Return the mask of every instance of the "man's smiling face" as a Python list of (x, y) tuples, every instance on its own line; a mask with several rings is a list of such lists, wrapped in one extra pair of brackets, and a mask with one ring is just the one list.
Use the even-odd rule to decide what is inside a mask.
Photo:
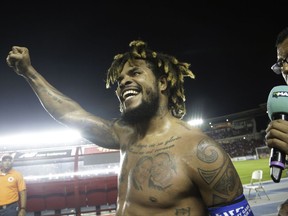
[(156, 78), (152, 70), (148, 66), (145, 60), (135, 60), (132, 62), (126, 62), (120, 75), (118, 79), (118, 85), (116, 93), (120, 102), (122, 115), (123, 118), (129, 121), (136, 117), (139, 121), (142, 115), (144, 118), (151, 117), (157, 112), (159, 101), (159, 91)]

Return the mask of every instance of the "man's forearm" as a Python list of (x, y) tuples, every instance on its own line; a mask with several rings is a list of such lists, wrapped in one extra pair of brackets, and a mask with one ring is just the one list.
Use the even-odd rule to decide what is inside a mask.
[(19, 209), (25, 209), (26, 210), (27, 195), (26, 190), (22, 191), (20, 191), (19, 195), (20, 193), (20, 204)]
[(42, 105), (49, 114), (54, 118), (59, 121), (61, 121), (61, 116), (62, 118), (65, 114), (73, 112), (77, 110), (82, 110), (82, 107), (77, 103), (70, 98), (63, 94), (54, 87), (40, 74), (32, 67), (30, 69), (29, 76), (25, 76), (25, 78), (33, 90), (40, 101)]

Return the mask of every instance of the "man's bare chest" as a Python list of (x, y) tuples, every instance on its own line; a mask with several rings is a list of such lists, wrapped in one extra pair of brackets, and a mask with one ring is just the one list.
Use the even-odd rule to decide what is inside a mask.
[(178, 144), (181, 138), (179, 137), (171, 137), (164, 140), (158, 140), (147, 142), (143, 141), (130, 146), (125, 153), (125, 157), (122, 168), (126, 170), (126, 177), (135, 190), (151, 189), (160, 190), (164, 190), (172, 186), (176, 176), (177, 170), (177, 164), (179, 159), (175, 151), (177, 152)]

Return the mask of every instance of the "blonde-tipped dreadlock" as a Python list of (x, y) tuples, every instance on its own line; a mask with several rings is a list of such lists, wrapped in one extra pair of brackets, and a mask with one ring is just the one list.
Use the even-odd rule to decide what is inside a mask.
[(134, 59), (143, 59), (158, 68), (157, 72), (152, 69), (155, 75), (159, 76), (158, 75), (165, 74), (170, 88), (169, 104), (169, 108), (174, 116), (181, 119), (185, 115), (186, 111), (185, 105), (184, 84), (184, 77), (188, 76), (194, 80), (195, 76), (189, 68), (190, 64), (178, 61), (175, 57), (171, 56), (161, 53), (157, 53), (153, 51), (148, 48), (146, 43), (140, 40), (135, 40), (128, 45), (131, 47), (130, 51), (123, 54), (119, 54), (115, 56), (110, 68), (108, 70), (106, 82), (106, 88), (110, 88), (111, 84), (114, 84), (117, 80), (123, 68), (125, 63)]

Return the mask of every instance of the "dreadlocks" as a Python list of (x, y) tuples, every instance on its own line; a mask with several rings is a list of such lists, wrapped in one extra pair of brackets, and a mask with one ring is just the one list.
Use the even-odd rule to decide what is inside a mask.
[(114, 84), (117, 80), (124, 66), (127, 61), (133, 61), (133, 59), (144, 59), (151, 64), (154, 73), (156, 77), (158, 77), (163, 74), (167, 76), (168, 84), (170, 88), (169, 97), (169, 103), (168, 107), (174, 116), (181, 119), (185, 115), (186, 111), (185, 105), (184, 82), (184, 77), (187, 76), (193, 79), (196, 78), (190, 69), (189, 71), (190, 64), (178, 61), (175, 57), (153, 51), (148, 48), (146, 43), (140, 40), (136, 40), (129, 43), (130, 51), (123, 54), (119, 54), (115, 56), (110, 68), (108, 70), (106, 82), (106, 88), (110, 88), (111, 84)]
[(276, 43), (276, 47), (285, 40), (288, 36), (288, 27), (284, 28), (277, 36)]

